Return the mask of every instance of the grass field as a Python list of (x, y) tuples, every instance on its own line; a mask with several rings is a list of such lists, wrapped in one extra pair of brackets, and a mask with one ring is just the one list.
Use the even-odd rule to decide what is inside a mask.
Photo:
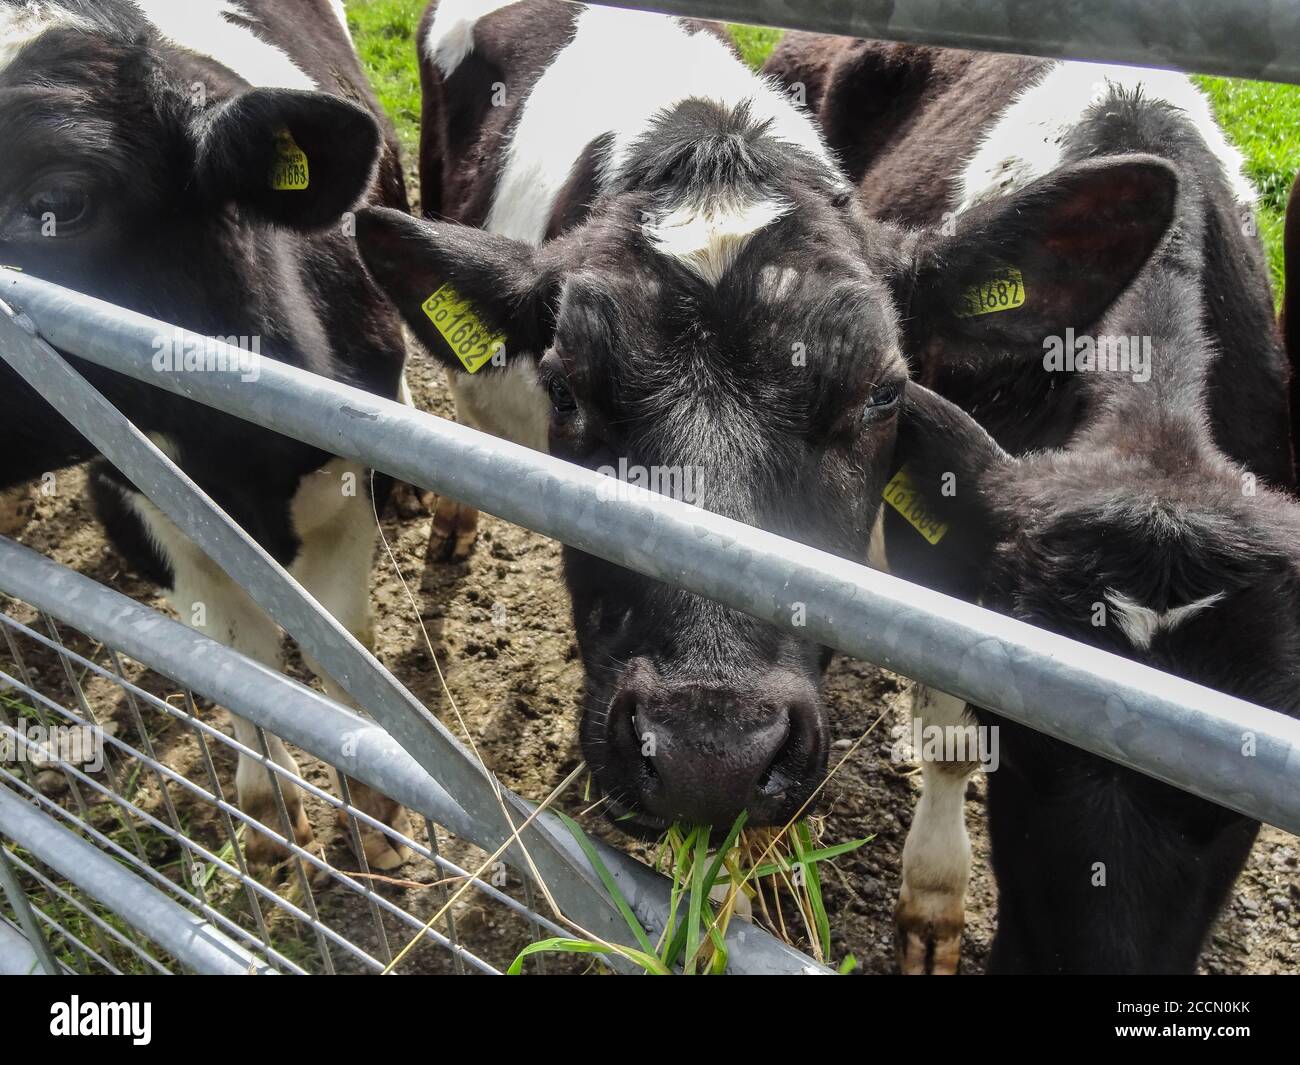
[[(1300, 170), (1300, 88), (1223, 78), (1201, 77), (1196, 80), (1208, 93), (1221, 123), (1246, 157), (1249, 175), (1260, 192), (1259, 224), (1273, 267), (1275, 288), (1280, 292), (1282, 279), (1281, 235), (1286, 200), (1293, 176)], [(415, 58), (415, 29), (426, 0), (347, 0), (348, 18), (364, 62), (382, 102), (397, 125), (402, 143), (412, 163), (418, 140), (420, 97)], [(762, 64), (780, 37), (780, 31), (752, 26), (731, 26), (744, 59), (756, 68)]]

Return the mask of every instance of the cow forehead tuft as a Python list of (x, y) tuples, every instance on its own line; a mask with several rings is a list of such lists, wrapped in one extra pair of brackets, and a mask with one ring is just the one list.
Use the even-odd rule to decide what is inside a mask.
[(672, 257), (710, 284), (717, 285), (754, 235), (786, 214), (791, 205), (776, 199), (760, 199), (747, 202), (735, 200), (718, 200), (681, 204), (646, 226), (644, 231), (652, 246), (662, 254)]

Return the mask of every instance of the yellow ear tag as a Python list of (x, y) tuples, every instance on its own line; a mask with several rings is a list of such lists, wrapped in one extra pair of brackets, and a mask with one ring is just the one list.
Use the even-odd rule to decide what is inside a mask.
[(897, 511), (932, 545), (937, 545), (949, 529), (949, 523), (939, 521), (929, 512), (924, 499), (916, 489), (909, 475), (907, 467), (903, 465), (885, 487), (883, 494), (884, 500)]
[(963, 294), (960, 306), (956, 313), (958, 317), (971, 317), (1011, 310), (1021, 306), (1027, 301), (1022, 273), (1014, 267), (1007, 267), (1000, 273), (969, 289)]
[(450, 284), (444, 284), (422, 304), (422, 309), (470, 374), (475, 373), (491, 360), (499, 350), (504, 351), (505, 335), (493, 332), (476, 314), (472, 306)]
[(271, 187), (276, 190), (287, 191), (306, 190), (309, 186), (309, 165), (307, 155), (296, 143), (288, 130), (281, 130), (276, 135), (276, 153), (270, 176)]

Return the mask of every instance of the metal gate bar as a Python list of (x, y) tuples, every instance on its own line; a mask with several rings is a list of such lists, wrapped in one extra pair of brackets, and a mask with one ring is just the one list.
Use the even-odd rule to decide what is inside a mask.
[[(263, 357), (255, 387), (233, 372), (159, 372), (152, 367), (153, 338), (172, 335), (172, 326), (30, 277), (0, 271), (0, 298), (26, 311), (51, 343), (94, 362), (468, 503), (620, 565), (723, 603), (808, 638), (901, 673), (1114, 761), (1257, 819), (1300, 835), (1300, 722), (1264, 708), (630, 484), (609, 500), (608, 481), (594, 472)], [(232, 352), (213, 339), (219, 365), (240, 366)], [(805, 625), (793, 624), (801, 606)], [(1254, 754), (1242, 754), (1247, 736)]]
[(966, 0), (726, 0), (596, 0), (605, 5), (687, 16), (895, 41), (1058, 58), (1114, 62), (1300, 84), (1300, 5), (1288, 0)]
[(33, 975), (46, 975), (32, 943), (5, 919), (0, 916), (0, 976)]

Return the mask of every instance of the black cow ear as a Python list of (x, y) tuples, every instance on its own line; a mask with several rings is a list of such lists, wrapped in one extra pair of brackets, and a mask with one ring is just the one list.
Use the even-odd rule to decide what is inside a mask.
[(470, 226), (418, 219), (394, 209), (370, 207), (358, 212), (356, 230), (359, 252), (371, 274), (427, 349), (448, 368), (474, 373), (481, 369), (503, 368), (510, 352), (520, 350), (538, 352), (545, 347), (546, 301), (536, 250), (532, 246)]
[(1031, 350), (1041, 356), (1045, 337), (1063, 335), (1066, 329), (1086, 330), (1120, 296), (1160, 243), (1174, 218), (1178, 176), (1167, 163), (1155, 157), (1131, 155), (1090, 160), (1059, 169), (1017, 191), (971, 207), (955, 219), (955, 232), (934, 231), (920, 241), (907, 302), (914, 349), (953, 362), (972, 362), (991, 351), (1013, 354)]
[(382, 133), (374, 117), (361, 107), (326, 94), (291, 90), (254, 89), (233, 98), (204, 119), (198, 131), (196, 162), (198, 186), (211, 200), (234, 203), (268, 222), (310, 232), (333, 224), (360, 201), (371, 185), (381, 153)]
[(894, 460), (884, 494), (883, 512), (886, 561), (892, 574), (971, 601), (981, 592), (995, 545), (1002, 532), (1003, 510), (997, 493), (1016, 463), (973, 418), (943, 397), (911, 381), (900, 417)]

